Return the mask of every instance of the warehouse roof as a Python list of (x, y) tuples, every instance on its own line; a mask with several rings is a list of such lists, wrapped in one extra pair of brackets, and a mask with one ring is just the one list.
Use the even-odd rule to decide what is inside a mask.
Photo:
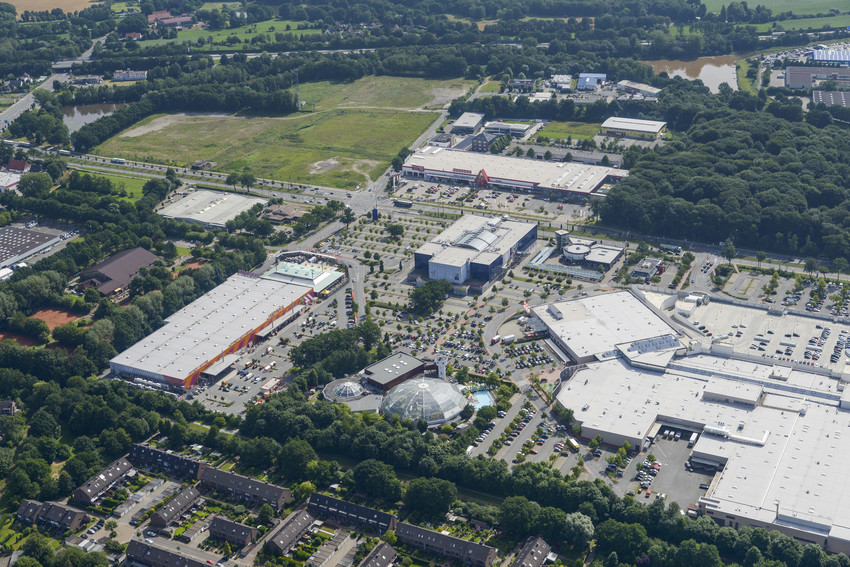
[(617, 344), (678, 333), (664, 318), (657, 314), (629, 291), (615, 292), (587, 296), (534, 307), (532, 312), (545, 323), (552, 335), (556, 335), (579, 358), (611, 352)]
[(0, 228), (0, 265), (6, 266), (7, 260), (20, 257), (37, 248), (47, 245), (53, 241), (60, 241), (59, 237), (54, 235), (18, 227), (7, 226)]
[(236, 274), (209, 292), (167, 318), (164, 325), (111, 360), (110, 364), (137, 369), (175, 380), (183, 380), (230, 348), (241, 338), (268, 325), (273, 313), (292, 306), (311, 291), (307, 287), (282, 283), (247, 275)]
[(342, 271), (326, 266), (321, 266), (316, 264), (306, 263), (280, 262), (261, 277), (284, 283), (311, 287), (317, 294), (332, 286), (345, 276)]
[(99, 263), (84, 271), (81, 277), (90, 280), (95, 288), (102, 293), (107, 295), (120, 288), (125, 288), (142, 267), (150, 267), (159, 258), (154, 254), (140, 246), (136, 248), (128, 249), (113, 255)]
[(227, 221), (233, 218), (257, 204), (266, 204), (268, 200), (231, 193), (203, 190), (198, 190), (179, 200), (166, 206), (159, 211), (160, 215), (166, 218), (196, 222), (207, 226), (224, 227)]
[(610, 117), (602, 124), (602, 128), (620, 129), (624, 130), (657, 133), (661, 131), (666, 126), (667, 122), (644, 120), (619, 117)]
[(398, 378), (399, 376), (417, 368), (421, 370), (424, 369), (425, 363), (418, 359), (403, 352), (396, 352), (390, 356), (379, 361), (365, 368), (364, 372), (368, 375), (370, 380), (378, 384), (387, 384)]
[(476, 128), (484, 119), (484, 114), (469, 112), (465, 112), (454, 122), (454, 128)]
[(661, 89), (653, 87), (649, 85), (628, 80), (622, 80), (617, 83), (618, 88), (626, 89), (639, 90), (651, 95), (656, 95), (660, 93)]
[(482, 153), (474, 153), (455, 151), (450, 149), (428, 146), (417, 151), (409, 157), (405, 166), (411, 168), (420, 168), (426, 172), (433, 171), (439, 173), (475, 175), (483, 170), (492, 183), (526, 183), (544, 189), (564, 190), (579, 193), (590, 194), (605, 181), (606, 177), (614, 170), (607, 167), (588, 165), (572, 162), (558, 162), (518, 158)]
[(850, 107), (850, 92), (840, 91), (830, 91), (812, 90), (812, 101), (816, 104), (823, 103), (828, 106), (835, 106)]
[(819, 62), (846, 63), (850, 60), (850, 50), (842, 49), (822, 49), (820, 50), (814, 50), (812, 54), (812, 60)]

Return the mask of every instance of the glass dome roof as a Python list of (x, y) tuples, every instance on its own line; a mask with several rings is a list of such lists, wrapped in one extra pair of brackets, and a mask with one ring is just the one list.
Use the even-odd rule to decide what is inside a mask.
[(352, 398), (360, 396), (363, 392), (362, 386), (358, 383), (348, 381), (336, 386), (333, 390), (334, 395), (340, 398)]
[(409, 380), (391, 389), (381, 404), (381, 411), (385, 416), (396, 415), (403, 419), (410, 419), (414, 421), (421, 419), (425, 420), (429, 425), (441, 424), (454, 419), (468, 403), (467, 399), (461, 392), (458, 386), (442, 380), (431, 378), (419, 378)]

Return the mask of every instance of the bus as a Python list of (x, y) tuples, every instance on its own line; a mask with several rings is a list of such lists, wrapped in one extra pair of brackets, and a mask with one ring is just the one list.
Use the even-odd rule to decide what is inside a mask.
[(111, 161), (112, 163), (117, 164), (125, 164), (126, 162), (126, 160), (122, 158), (112, 158)]
[(567, 443), (569, 447), (574, 451), (572, 452), (578, 452), (580, 448), (578, 443), (577, 443), (575, 439), (571, 438), (568, 438)]
[(413, 204), (412, 202), (407, 200), (395, 199), (394, 202), (394, 206), (402, 208), (410, 208), (414, 205)]
[(681, 246), (672, 245), (668, 244), (659, 244), (658, 247), (661, 250), (665, 252), (677, 255), (682, 253), (682, 249)]

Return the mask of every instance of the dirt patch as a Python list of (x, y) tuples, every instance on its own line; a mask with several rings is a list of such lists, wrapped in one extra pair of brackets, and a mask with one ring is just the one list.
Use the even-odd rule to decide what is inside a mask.
[(31, 315), (32, 317), (42, 320), (46, 323), (51, 331), (57, 327), (79, 319), (79, 315), (69, 313), (65, 311), (53, 309), (43, 309)]
[(309, 172), (311, 174), (320, 174), (328, 171), (340, 165), (340, 163), (337, 158), (328, 158), (330, 159), (318, 161), (312, 164), (311, 164)]
[(129, 137), (131, 138), (140, 137), (146, 134), (160, 131), (168, 127), (185, 121), (190, 117), (195, 116), (231, 118), (231, 115), (222, 114), (200, 113), (176, 113), (158, 117), (153, 120), (148, 124), (134, 128), (122, 134), (121, 137)]
[(4, 331), (0, 331), (0, 340), (10, 339), (16, 342), (20, 345), (26, 347), (30, 347), (35, 346), (39, 343), (33, 338)]
[(432, 99), (424, 106), (429, 107), (446, 107), (455, 99), (466, 94), (467, 90), (464, 88), (452, 88), (438, 87), (432, 89)]
[(364, 176), (367, 180), (371, 182), (372, 180), (368, 172), (379, 164), (379, 162), (372, 160), (359, 160), (353, 164), (351, 168), (354, 171)]
[(188, 261), (181, 266), (182, 269), (197, 269), (201, 267), (208, 262), (202, 261), (194, 260), (196, 261)]

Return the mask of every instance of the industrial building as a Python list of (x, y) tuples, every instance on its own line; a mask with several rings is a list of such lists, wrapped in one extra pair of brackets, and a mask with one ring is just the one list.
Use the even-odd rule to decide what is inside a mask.
[(558, 90), (562, 92), (569, 92), (572, 88), (572, 76), (564, 74), (557, 74), (552, 76), (549, 82), (551, 87)]
[(107, 296), (127, 288), (129, 284), (138, 273), (141, 268), (149, 268), (159, 257), (144, 248), (138, 247), (122, 251), (113, 255), (88, 269), (82, 272), (80, 276), (81, 282), (80, 286), (84, 288), (93, 287), (102, 294)]
[(595, 91), (601, 83), (604, 83), (607, 79), (607, 74), (591, 73), (580, 73), (577, 82), (577, 90), (582, 91)]
[(850, 50), (844, 49), (816, 49), (812, 51), (811, 60), (816, 63), (846, 64), (850, 63)]
[(646, 97), (657, 97), (662, 90), (645, 84), (626, 80), (622, 80), (617, 83), (617, 90), (629, 94), (637, 94)]
[(366, 383), (384, 393), (405, 381), (424, 372), (426, 363), (421, 360), (403, 352), (396, 352), (388, 357), (376, 362), (365, 368), (363, 372)]
[(303, 262), (281, 261), (260, 277), (281, 283), (311, 288), (316, 295), (325, 295), (341, 283), (345, 277), (345, 273), (337, 267), (324, 262), (318, 262), (318, 256), (315, 262), (305, 258)]
[(566, 262), (594, 269), (601, 267), (606, 271), (610, 269), (625, 253), (625, 249), (621, 247), (605, 245), (594, 239), (582, 238), (570, 236), (567, 231), (556, 231), (556, 241)]
[(510, 220), (503, 218), (489, 218), (476, 215), (464, 215), (432, 240), (418, 248), (414, 253), (415, 269), (427, 270), (429, 279), (445, 279), (454, 285), (461, 286), (471, 281), (479, 287), (496, 278), (510, 265), (516, 256), (525, 252), (537, 241), (537, 224)]
[(527, 135), (533, 127), (533, 124), (521, 123), (517, 123), (498, 121), (486, 122), (484, 129), (485, 133), (493, 134), (499, 136), (509, 135), (515, 138), (521, 138)]
[(453, 123), (451, 130), (452, 134), (476, 134), (482, 125), (485, 117), (484, 114), (469, 112), (465, 112)]
[(50, 248), (61, 240), (60, 236), (18, 227), (6, 226), (0, 228), (0, 268), (12, 266), (32, 256)]
[(196, 190), (183, 198), (165, 206), (157, 212), (165, 218), (197, 223), (207, 227), (218, 228), (224, 228), (227, 222), (233, 219), (241, 213), (247, 211), (257, 204), (266, 205), (267, 200), (261, 198), (238, 195), (234, 193), (203, 190)]
[(786, 88), (799, 89), (809, 89), (819, 80), (829, 80), (836, 81), (842, 85), (850, 84), (850, 68), (844, 67), (820, 67), (790, 66), (785, 69), (785, 75), (784, 80)]
[(812, 102), (815, 104), (823, 103), (827, 106), (835, 106), (850, 107), (850, 92), (842, 91), (832, 91), (812, 90)]
[(450, 184), (469, 184), (479, 188), (495, 188), (511, 191), (539, 194), (546, 197), (584, 199), (593, 195), (607, 181), (617, 180), (628, 172), (617, 169), (571, 162), (560, 162), (510, 157), (491, 154), (475, 154), (443, 148), (425, 147), (410, 155), (403, 166), (402, 173), (407, 178)]
[(113, 81), (119, 82), (126, 81), (132, 81), (147, 80), (147, 70), (119, 70), (113, 72)]
[(0, 171), (0, 194), (8, 190), (13, 189), (17, 186), (21, 179), (21, 175), (17, 173), (12, 172)]
[[(562, 346), (583, 363), (566, 369), (556, 397), (560, 406), (572, 409), (586, 439), (600, 434), (604, 443), (614, 446), (627, 442), (646, 448), (662, 427), (696, 433), (690, 463), (717, 471), (697, 509), (724, 527), (753, 526), (779, 531), (803, 543), (814, 543), (834, 553), (850, 553), (850, 494), (846, 490), (846, 455), (850, 453), (850, 438), (843, 432), (850, 427), (850, 378), (843, 350), (836, 362), (815, 361), (808, 355), (822, 345), (825, 351), (844, 343), (850, 335), (846, 322), (775, 309), (768, 305), (745, 305), (702, 296), (685, 297), (674, 292), (614, 292), (556, 304), (559, 317), (548, 321)], [(547, 306), (533, 309), (546, 319)]]
[(167, 387), (179, 391), (194, 386), (203, 374), (217, 376), (239, 359), (234, 353), (252, 343), (260, 332), (279, 321), (291, 317), (295, 308), (312, 295), (311, 288), (263, 279), (250, 275), (236, 274), (206, 294), (167, 318), (164, 325), (110, 361), (110, 369), (116, 375), (134, 379), (141, 384), (148, 383)]
[(617, 117), (609, 117), (601, 126), (601, 135), (613, 137), (624, 137), (648, 140), (654, 140), (662, 137), (667, 130), (667, 123), (665, 122), (627, 118)]

